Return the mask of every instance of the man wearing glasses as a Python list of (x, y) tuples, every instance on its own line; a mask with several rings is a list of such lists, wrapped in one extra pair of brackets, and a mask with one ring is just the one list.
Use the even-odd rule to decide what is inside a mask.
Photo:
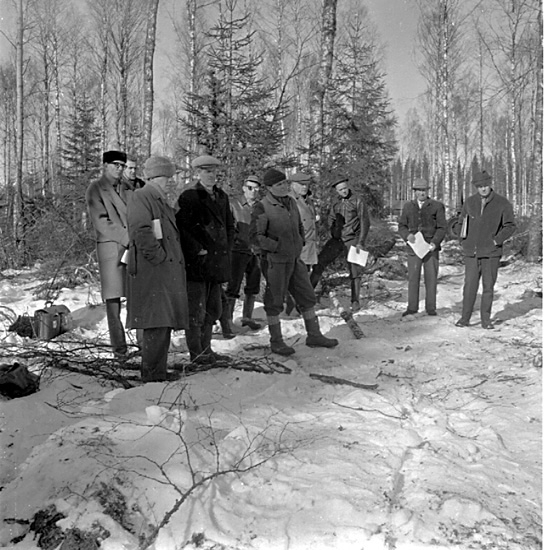
[(91, 221), (95, 231), (97, 254), (99, 268), (102, 298), (105, 302), (110, 341), (115, 359), (126, 359), (127, 347), (124, 328), (120, 317), (121, 305), (121, 297), (125, 296), (125, 286), (126, 266), (121, 260), (129, 244), (127, 220), (127, 201), (132, 189), (122, 180), (121, 176), (126, 165), (126, 154), (120, 151), (112, 150), (104, 153), (102, 158), (103, 164), (103, 169), (101, 178), (91, 183), (86, 192), (86, 202)]
[(252, 330), (259, 330), (262, 326), (252, 318), (256, 295), (260, 293), (260, 284), (261, 274), (258, 259), (249, 240), (249, 232), (252, 208), (258, 200), (261, 184), (261, 180), (256, 175), (248, 175), (242, 187), (243, 195), (230, 201), (235, 221), (235, 237), (232, 251), (231, 276), (226, 289), (227, 304), (221, 318), (223, 335), (232, 333), (232, 321), (235, 304), (240, 292), (242, 282), (245, 276), (244, 298), (241, 324)]

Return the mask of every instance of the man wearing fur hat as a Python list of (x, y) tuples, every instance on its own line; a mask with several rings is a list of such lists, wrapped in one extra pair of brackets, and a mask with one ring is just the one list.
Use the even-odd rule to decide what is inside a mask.
[(307, 333), (306, 346), (331, 348), (339, 344), (336, 339), (326, 338), (321, 332), (315, 311), (316, 297), (310, 282), (307, 268), (300, 258), (304, 240), (304, 231), (296, 202), (289, 194), (289, 182), (283, 172), (272, 168), (266, 171), (263, 178), (263, 183), (267, 190), (266, 196), (253, 207), (250, 231), (251, 240), (260, 250), (262, 272), (266, 279), (266, 286), (264, 296), (264, 308), (266, 313), (270, 335), (271, 351), (286, 356), (296, 351), (285, 343), (282, 336), (279, 316), (283, 309), (284, 298), (288, 291), (292, 296), (303, 317)]
[(482, 292), (480, 310), (481, 327), (485, 329), (493, 329), (491, 314), (494, 289), (504, 242), (514, 234), (516, 228), (512, 204), (504, 197), (494, 192), (492, 188), (492, 177), (485, 171), (475, 173), (472, 183), (477, 188), (477, 193), (468, 198), (463, 205), (457, 224), (454, 228), (458, 234), (464, 251), (465, 267), (465, 278), (463, 292), (463, 302), (461, 318), (455, 324), (459, 327), (468, 327), (478, 291), (480, 279), (482, 279)]
[(121, 259), (128, 246), (127, 211), (127, 200), (133, 189), (125, 182), (121, 181), (122, 172), (126, 164), (126, 156), (124, 152), (112, 150), (103, 154), (103, 168), (102, 177), (89, 185), (86, 192), (86, 201), (89, 214), (95, 232), (102, 298), (106, 304), (106, 311), (110, 340), (115, 358), (126, 358), (127, 348), (124, 328), (120, 317), (121, 305), (121, 297), (125, 296), (125, 286), (126, 268)]
[(216, 183), (216, 173), (221, 164), (219, 160), (209, 155), (202, 155), (192, 160), (192, 166), (195, 171), (196, 183), (181, 194), (178, 200), (179, 207), (176, 217), (186, 264), (189, 307), (189, 327), (186, 331), (186, 340), (192, 362), (214, 364), (218, 357), (210, 347), (214, 323), (220, 318), (222, 309), (221, 300), (222, 284), (229, 280), (231, 272), (231, 253), (234, 236), (234, 221), (228, 196)]
[(188, 329), (189, 321), (185, 266), (174, 210), (168, 203), (168, 193), (173, 191), (175, 167), (169, 158), (153, 155), (144, 163), (144, 174), (147, 182), (144, 187), (135, 191), (129, 200), (127, 213), (129, 240), (127, 291), (127, 327), (142, 330), (142, 352), (141, 375), (144, 382), (167, 380), (167, 360), (172, 330)]
[(417, 233), (421, 232), (425, 241), (430, 244), (430, 249), (423, 258), (417, 255), (412, 248), (408, 245), (408, 305), (402, 316), (412, 315), (418, 312), (419, 306), (419, 295), (421, 272), (423, 267), (425, 288), (425, 308), (428, 315), (436, 316), (436, 300), (440, 245), (446, 234), (445, 206), (441, 203), (428, 197), (428, 182), (421, 178), (415, 178), (412, 187), (415, 195), (415, 199), (404, 204), (398, 224), (398, 232), (406, 243), (415, 243)]

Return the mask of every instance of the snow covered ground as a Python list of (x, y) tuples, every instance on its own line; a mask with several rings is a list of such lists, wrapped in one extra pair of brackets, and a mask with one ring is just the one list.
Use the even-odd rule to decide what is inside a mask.
[[(463, 269), (450, 242), (441, 262), (437, 318), (419, 314), (401, 319), (406, 303), (406, 281), (381, 279), (378, 272), (369, 279), (366, 307), (354, 316), (366, 336), (357, 340), (326, 297), (319, 312), (323, 333), (341, 340), (337, 349), (308, 349), (301, 317), (282, 318), (286, 341), (297, 350), (290, 360), (269, 354), (267, 328), (226, 341), (217, 333), (213, 341), (215, 351), (235, 356), (235, 367), (185, 374), (176, 382), (139, 385), (136, 371), (99, 367), (93, 377), (67, 370), (84, 356), (97, 358), (107, 340), (105, 314), (96, 285), (63, 290), (56, 302), (70, 307), (74, 318), (74, 329), (49, 343), (27, 340), (3, 329), (1, 363), (17, 360), (42, 373), (40, 391), (26, 397), (0, 401), (2, 457), (0, 547), (28, 550), (38, 548), (125, 550), (149, 547), (158, 550), (205, 548), (249, 550), (354, 550), (487, 549), (527, 550), (541, 548), (542, 470), (541, 386), (542, 358), (541, 266), (517, 261), (500, 268), (494, 307), (495, 331), (481, 330), (476, 311), (470, 328), (455, 328), (460, 311)], [(2, 311), (31, 314), (45, 304), (31, 295), (37, 283), (31, 271), (5, 275), (0, 290)], [(179, 366), (188, 362), (182, 331), (174, 335), (169, 362)], [(124, 372), (133, 388), (105, 377), (104, 373)], [(67, 359), (55, 368), (42, 368), (63, 354)], [(349, 302), (346, 287), (339, 301)], [(255, 316), (265, 319), (261, 306)]]

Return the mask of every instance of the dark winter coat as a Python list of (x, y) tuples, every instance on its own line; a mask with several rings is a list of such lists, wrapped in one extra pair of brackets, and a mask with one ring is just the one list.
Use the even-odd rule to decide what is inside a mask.
[[(189, 323), (185, 266), (174, 211), (167, 202), (166, 196), (151, 183), (134, 192), (128, 203), (128, 228), (130, 241), (127, 273), (127, 328), (154, 328), (169, 327), (175, 329), (186, 329)], [(159, 220), (163, 238), (158, 239), (154, 227), (153, 220)]]
[[(465, 202), (454, 230), (459, 235), (465, 256), (481, 258), (502, 256), (503, 243), (514, 234), (516, 228), (512, 204), (503, 196), (491, 191), (482, 212), (482, 202), (481, 197), (478, 193), (468, 198)], [(463, 225), (466, 230), (466, 236), (462, 234)]]
[[(177, 226), (180, 232), (182, 247), (186, 263), (187, 279), (191, 281), (219, 283), (226, 282), (230, 279), (231, 271), (231, 253), (234, 237), (234, 220), (227, 194), (218, 187), (214, 187), (213, 198), (199, 182), (194, 186), (184, 191), (178, 199), (179, 210), (176, 215)], [(202, 255), (197, 254), (202, 250), (206, 250), (208, 254)]]
[(294, 199), (289, 196), (285, 197), (285, 204), (269, 192), (253, 207), (250, 231), (251, 240), (259, 250), (261, 254), (267, 255), (269, 260), (278, 263), (290, 263), (300, 256), (304, 243), (304, 230), (297, 205)]
[(347, 198), (337, 197), (333, 200), (329, 214), (328, 221), (329, 227), (333, 227), (334, 224), (338, 224), (338, 218), (343, 222), (341, 234), (342, 241), (347, 244), (357, 244), (364, 246), (370, 227), (370, 217), (365, 202), (361, 197), (356, 197), (351, 190)]
[(86, 201), (89, 214), (95, 232), (98, 264), (99, 265), (102, 296), (104, 300), (125, 296), (125, 283), (126, 271), (124, 266), (119, 261), (128, 245), (127, 214), (127, 200), (134, 190), (124, 182), (119, 182), (117, 192), (109, 180), (103, 177), (91, 183), (86, 191)]
[[(427, 197), (420, 209), (417, 199), (404, 204), (398, 223), (398, 230), (401, 237), (406, 242), (409, 234), (415, 235), (420, 230), (426, 242), (435, 244), (436, 250), (440, 250), (440, 245), (446, 235), (447, 225), (444, 205), (440, 202)], [(411, 247), (409, 247), (409, 254), (415, 254)]]

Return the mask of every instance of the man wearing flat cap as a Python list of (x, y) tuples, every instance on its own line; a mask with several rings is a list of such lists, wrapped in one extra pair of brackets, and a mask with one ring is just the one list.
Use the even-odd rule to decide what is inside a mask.
[(234, 221), (228, 196), (216, 183), (216, 173), (221, 164), (219, 160), (209, 155), (201, 155), (193, 160), (191, 164), (195, 172), (196, 183), (181, 194), (178, 200), (179, 207), (176, 217), (186, 264), (189, 311), (189, 327), (185, 333), (192, 362), (214, 365), (219, 356), (210, 348), (214, 323), (220, 318), (222, 310), (221, 300), (222, 284), (229, 281), (231, 272), (231, 253), (234, 237)]
[(245, 178), (242, 188), (242, 196), (233, 198), (230, 202), (235, 224), (235, 234), (232, 252), (231, 275), (226, 288), (226, 294), (227, 302), (221, 317), (221, 322), (224, 336), (232, 333), (232, 325), (233, 313), (236, 301), (240, 294), (241, 286), (245, 276), (244, 296), (241, 325), (246, 326), (251, 330), (259, 330), (262, 326), (252, 318), (256, 296), (260, 293), (261, 272), (258, 259), (250, 242), (249, 233), (252, 209), (258, 200), (261, 187), (261, 179), (255, 175), (249, 175)]
[[(361, 249), (363, 248), (370, 228), (370, 218), (365, 201), (354, 193), (349, 184), (349, 178), (344, 175), (339, 175), (333, 178), (331, 186), (336, 196), (332, 201), (328, 219), (328, 223), (331, 230), (331, 238), (324, 246), (319, 255), (318, 262), (311, 274), (312, 285), (315, 287), (326, 268), (342, 254), (347, 258), (348, 253), (351, 246)], [(351, 308), (353, 312), (360, 309), (359, 299), (360, 295), (361, 278), (364, 268), (354, 263), (348, 263), (351, 286)]]
[(120, 315), (121, 307), (121, 298), (125, 296), (126, 265), (120, 261), (128, 246), (127, 211), (127, 199), (134, 190), (121, 180), (121, 176), (126, 163), (126, 156), (124, 152), (112, 150), (103, 154), (103, 168), (102, 177), (89, 185), (86, 192), (86, 201), (89, 214), (95, 232), (102, 298), (106, 304), (106, 311), (110, 340), (114, 356), (119, 359), (125, 358), (127, 353), (126, 337)]
[(147, 182), (145, 186), (135, 191), (129, 200), (127, 213), (129, 240), (127, 291), (127, 327), (142, 330), (142, 351), (141, 374), (143, 382), (167, 381), (167, 360), (172, 330), (188, 329), (189, 323), (185, 265), (174, 209), (168, 204), (168, 194), (174, 187), (175, 166), (168, 157), (152, 156), (144, 163), (144, 175)]
[(335, 347), (338, 343), (337, 339), (326, 338), (321, 332), (315, 311), (316, 297), (310, 282), (307, 268), (300, 258), (304, 240), (304, 230), (295, 200), (289, 195), (290, 187), (286, 175), (278, 169), (270, 168), (264, 174), (263, 183), (267, 190), (266, 196), (253, 207), (250, 230), (250, 238), (258, 249), (261, 257), (261, 268), (266, 281), (264, 296), (264, 307), (267, 317), (272, 352), (285, 356), (293, 354), (295, 350), (283, 341), (279, 316), (283, 309), (284, 298), (289, 291), (303, 317), (307, 334), (306, 345), (313, 347)]
[(446, 234), (445, 206), (440, 202), (428, 197), (428, 182), (421, 178), (416, 178), (412, 185), (415, 197), (412, 201), (406, 202), (403, 207), (398, 224), (399, 234), (406, 243), (416, 243), (416, 233), (420, 232), (425, 242), (429, 243), (430, 249), (422, 258), (414, 251), (412, 247), (408, 245), (408, 305), (402, 316), (413, 315), (419, 311), (419, 296), (421, 272), (423, 267), (425, 290), (425, 308), (428, 315), (436, 316), (436, 299), (439, 264), (439, 254), (440, 246)]
[(492, 191), (492, 177), (485, 170), (474, 174), (472, 182), (478, 191), (464, 202), (455, 230), (458, 234), (463, 248), (465, 264), (465, 278), (463, 292), (462, 316), (455, 324), (459, 327), (468, 327), (478, 291), (480, 279), (482, 280), (482, 290), (480, 310), (480, 318), (482, 329), (494, 329), (491, 316), (494, 289), (504, 242), (514, 234), (516, 228), (512, 204), (504, 197)]

